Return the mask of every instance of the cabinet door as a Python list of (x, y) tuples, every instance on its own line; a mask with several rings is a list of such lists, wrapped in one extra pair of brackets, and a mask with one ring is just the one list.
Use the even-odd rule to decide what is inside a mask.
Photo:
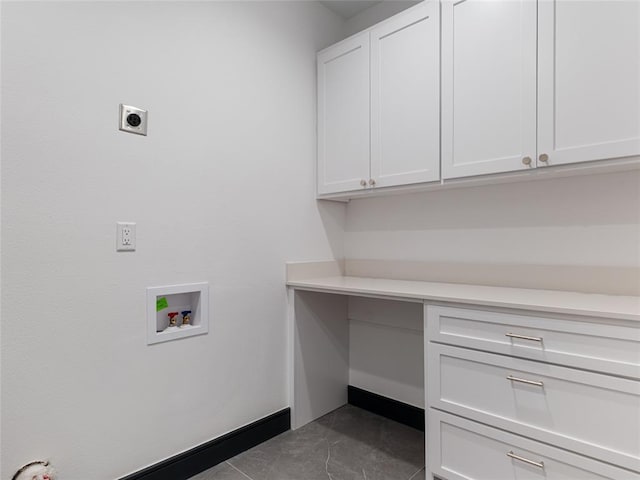
[(528, 169), (535, 166), (536, 142), (536, 37), (537, 8), (535, 0), (443, 0), (442, 5), (442, 159), (443, 179)]
[(595, 0), (539, 0), (539, 60), (538, 141), (539, 165), (554, 165), (634, 155), (640, 155), (640, 1)]
[(634, 472), (561, 449), (482, 424), (430, 408), (427, 412), (428, 436), (427, 478), (431, 479), (433, 475), (449, 480), (640, 480), (640, 475)]
[(372, 134), (371, 155), (371, 173), (376, 186), (391, 186), (439, 180), (439, 7), (438, 2), (432, 0), (419, 5), (371, 30), (371, 130)]
[(369, 67), (369, 32), (351, 38), (318, 54), (317, 62), (318, 72), (318, 193), (323, 194), (362, 189), (361, 181), (369, 179), (370, 152)]

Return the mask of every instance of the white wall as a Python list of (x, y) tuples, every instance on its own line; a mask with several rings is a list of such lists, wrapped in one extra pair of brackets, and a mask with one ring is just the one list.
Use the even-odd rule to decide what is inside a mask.
[[(342, 37), (342, 20), (315, 2), (42, 2), (2, 2), (2, 458), (0, 477), (9, 479), (18, 466), (33, 459), (49, 458), (65, 480), (116, 478), (211, 439), (287, 406), (285, 378), (286, 316), (284, 261), (341, 258), (344, 205), (315, 202), (315, 52)], [(210, 334), (148, 347), (145, 340), (145, 287), (204, 280), (211, 285)], [(149, 137), (126, 134), (117, 130), (118, 103), (149, 109)], [(137, 252), (121, 254), (115, 251), (115, 221), (137, 221)]]
[(345, 38), (372, 26), (379, 22), (384, 20), (418, 3), (420, 0), (386, 0), (366, 9), (350, 18), (346, 21), (344, 26)]
[(352, 201), (347, 208), (347, 223), (345, 237), (345, 258), (496, 264), (582, 265), (618, 267), (640, 267), (640, 171), (627, 172), (553, 179), (447, 190), (436, 192)]
[(423, 304), (358, 297), (350, 297), (348, 305), (349, 331), (349, 384), (397, 400), (419, 407), (424, 409)]

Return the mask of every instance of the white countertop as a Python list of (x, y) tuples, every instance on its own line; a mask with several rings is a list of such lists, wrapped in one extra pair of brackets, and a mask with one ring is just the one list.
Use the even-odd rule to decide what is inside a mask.
[(447, 283), (340, 276), (293, 280), (288, 281), (287, 285), (293, 289), (352, 295), (394, 298), (403, 300), (447, 302), (497, 307), (533, 310), (537, 311), (625, 320), (640, 321), (640, 297), (591, 294), (560, 291), (500, 287)]

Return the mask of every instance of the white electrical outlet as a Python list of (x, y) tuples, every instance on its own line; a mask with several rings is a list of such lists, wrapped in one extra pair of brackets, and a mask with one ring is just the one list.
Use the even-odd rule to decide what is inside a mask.
[(117, 251), (134, 251), (136, 247), (136, 224), (131, 222), (117, 222)]

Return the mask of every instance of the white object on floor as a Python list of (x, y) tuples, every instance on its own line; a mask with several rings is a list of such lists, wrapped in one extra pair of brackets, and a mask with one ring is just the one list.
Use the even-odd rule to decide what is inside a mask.
[(54, 472), (48, 461), (35, 461), (21, 467), (12, 478), (12, 480), (55, 480)]

